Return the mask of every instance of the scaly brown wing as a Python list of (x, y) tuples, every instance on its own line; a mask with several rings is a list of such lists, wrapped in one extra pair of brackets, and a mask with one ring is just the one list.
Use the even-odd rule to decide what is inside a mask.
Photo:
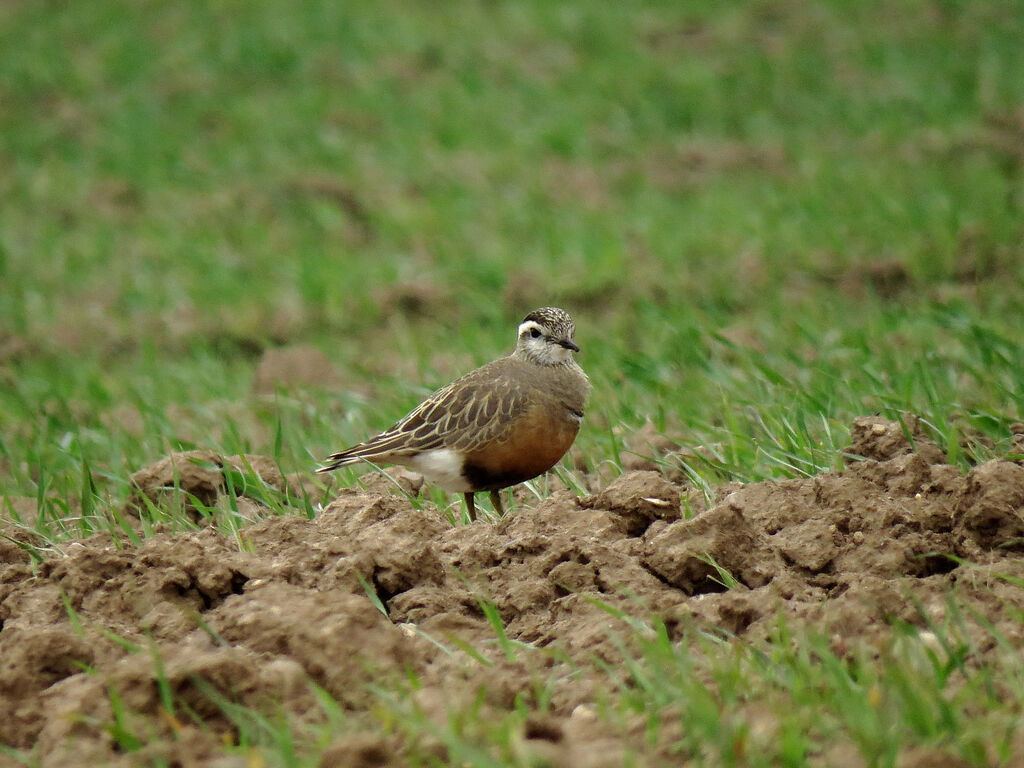
[(474, 451), (493, 440), (500, 440), (511, 427), (514, 420), (528, 408), (530, 401), (530, 388), (517, 382), (516, 377), (505, 375), (508, 369), (507, 357), (473, 371), (436, 392), (388, 430), (362, 443), (330, 456), (326, 465), (318, 471), (324, 472), (363, 460), (386, 462), (434, 449), (449, 448), (465, 453)]

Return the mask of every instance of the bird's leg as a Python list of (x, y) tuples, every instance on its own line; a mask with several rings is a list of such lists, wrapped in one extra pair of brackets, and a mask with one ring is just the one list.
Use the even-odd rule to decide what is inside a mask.
[(501, 499), (500, 490), (492, 490), (490, 493), (490, 498), (495, 511), (498, 515), (500, 517), (504, 516), (504, 512)]
[(475, 523), (476, 517), (476, 512), (474, 500), (474, 492), (465, 492), (464, 496), (466, 503), (470, 521)]

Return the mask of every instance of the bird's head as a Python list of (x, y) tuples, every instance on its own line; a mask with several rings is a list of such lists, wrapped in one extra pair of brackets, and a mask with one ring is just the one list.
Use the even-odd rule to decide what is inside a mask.
[(535, 310), (527, 315), (519, 326), (515, 354), (529, 359), (534, 362), (544, 365), (559, 365), (573, 362), (573, 352), (579, 352), (579, 348), (574, 341), (574, 324), (570, 316), (563, 310), (552, 307), (545, 307)]

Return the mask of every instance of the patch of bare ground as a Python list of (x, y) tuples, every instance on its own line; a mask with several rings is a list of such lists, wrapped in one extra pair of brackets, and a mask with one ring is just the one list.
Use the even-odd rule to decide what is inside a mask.
[(783, 176), (789, 172), (789, 165), (783, 147), (776, 145), (756, 146), (734, 141), (723, 141), (706, 137), (696, 137), (680, 143), (672, 148), (651, 155), (643, 164), (644, 175), (654, 184), (664, 189), (677, 192), (695, 188), (724, 176), (751, 171), (776, 176)]
[[(178, 764), (200, 764), (238, 733), (215, 699), (219, 696), (253, 707), (281, 707), (299, 721), (321, 717), (309, 681), (325, 689), (357, 722), (370, 723), (373, 700), (366, 683), (387, 684), (414, 672), (420, 680), (414, 703), (429, 717), (440, 720), (465, 703), (498, 713), (537, 696), (533, 681), (556, 663), (553, 653), (503, 655), (486, 613), (496, 611), (510, 639), (567, 654), (580, 673), (558, 676), (546, 715), (526, 720), (523, 747), (556, 765), (618, 765), (625, 751), (647, 751), (650, 764), (672, 764), (672, 755), (645, 741), (643, 723), (611, 727), (594, 714), (600, 695), (596, 660), (620, 660), (625, 627), (613, 613), (662, 617), (675, 640), (694, 625), (760, 642), (772, 638), (781, 609), (791, 627), (803, 625), (839, 637), (843, 647), (883, 640), (895, 619), (921, 627), (945, 619), (953, 593), (982, 656), (993, 648), (989, 623), (1014, 647), (1021, 648), (1024, 591), (1011, 583), (1024, 577), (1024, 467), (1013, 461), (986, 461), (965, 474), (944, 462), (942, 451), (916, 429), (870, 416), (854, 422), (847, 470), (806, 479), (725, 486), (711, 505), (680, 503), (692, 493), (650, 459), (676, 448), (649, 428), (632, 439), (636, 467), (584, 499), (565, 489), (492, 522), (450, 528), (432, 506), (409, 503), (422, 481), (406, 473), (367, 477), (359, 489), (342, 489), (316, 517), (270, 515), (243, 531), (240, 543), (209, 528), (182, 534), (159, 533), (137, 545), (112, 546), (109, 536), (72, 542), (34, 567), (23, 548), (0, 538), (0, 743), (37, 751), (46, 765), (75, 760), (125, 766), (138, 756)], [(226, 469), (246, 467), (270, 487), (285, 491), (300, 478), (284, 478), (268, 459), (197, 452), (174, 455), (134, 475), (138, 496), (165, 505), (175, 486), (210, 504), (224, 493)], [(401, 735), (370, 729), (339, 737), (325, 752), (323, 765), (402, 764)], [(152, 738), (133, 756), (120, 754), (108, 724), (114, 722), (113, 691), (134, 725)], [(467, 644), (491, 659), (483, 666), (456, 649)], [(162, 687), (180, 703), (173, 714), (163, 707)], [(201, 730), (182, 714), (189, 709), (207, 725)], [(431, 747), (444, 762), (444, 747)]]
[(327, 355), (320, 349), (305, 344), (265, 350), (259, 361), (252, 385), (254, 393), (261, 395), (273, 395), (278, 388), (291, 390), (304, 388), (329, 389), (339, 384), (339, 377)]

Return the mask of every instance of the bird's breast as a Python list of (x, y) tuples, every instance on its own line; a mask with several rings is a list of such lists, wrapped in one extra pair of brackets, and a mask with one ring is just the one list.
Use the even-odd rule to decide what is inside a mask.
[(499, 489), (531, 479), (547, 471), (561, 459), (573, 442), (578, 432), (580, 422), (562, 408), (552, 408), (548, 402), (530, 407), (501, 438), (479, 448), (465, 456), (463, 475), (475, 491)]

